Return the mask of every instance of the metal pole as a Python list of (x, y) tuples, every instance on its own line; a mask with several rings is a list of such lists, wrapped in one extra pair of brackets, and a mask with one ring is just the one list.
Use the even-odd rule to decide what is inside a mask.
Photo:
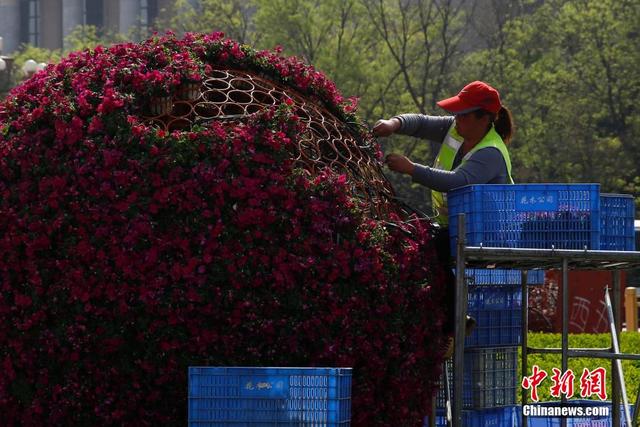
[(431, 413), (428, 418), (428, 423), (429, 427), (436, 427), (436, 399), (432, 399), (431, 412)]
[(454, 359), (453, 372), (454, 386), (452, 427), (462, 427), (463, 388), (464, 368), (464, 354), (465, 322), (467, 302), (466, 289), (464, 284), (465, 264), (464, 254), (465, 242), (465, 218), (464, 214), (458, 214), (458, 237), (456, 253), (456, 279), (455, 318)]
[[(569, 307), (568, 282), (568, 262), (567, 258), (563, 258), (562, 261), (562, 343), (561, 347), (562, 351), (561, 362), (562, 375), (568, 370), (568, 348), (569, 320), (568, 305)], [(567, 427), (567, 417), (561, 417), (561, 427)], [(567, 400), (565, 394), (561, 394), (561, 399), (562, 405), (565, 406)]]
[(452, 423), (451, 398), (449, 375), (450, 370), (449, 368), (449, 364), (445, 360), (444, 367), (444, 375), (445, 397), (445, 419), (447, 427), (451, 427)]
[[(612, 427), (620, 427), (620, 413), (619, 408), (620, 394), (619, 396), (620, 389), (616, 358), (611, 358), (611, 367), (612, 377), (611, 381), (612, 385), (612, 395), (611, 399), (612, 403)], [(615, 355), (615, 350), (613, 334), (616, 329), (615, 320), (615, 316), (612, 315), (607, 311), (609, 318), (611, 335), (611, 352)], [(605, 289), (605, 306), (609, 309), (607, 305), (611, 302), (608, 297), (608, 286)]]
[[(611, 380), (612, 388), (612, 394), (611, 398), (612, 404), (612, 427), (620, 427), (620, 418), (619, 403), (620, 399), (619, 390), (620, 390), (616, 359), (612, 357), (611, 362), (611, 368), (612, 376)], [(615, 325), (611, 325), (614, 321), (615, 317), (609, 315), (610, 329), (612, 332), (616, 329)], [(608, 297), (608, 288), (605, 288), (605, 305), (610, 304)], [(613, 344), (613, 334), (612, 339), (611, 352), (615, 355), (615, 348)]]
[(640, 419), (640, 389), (639, 387), (638, 391), (634, 408), (633, 424), (631, 425), (634, 427), (638, 427)]
[[(521, 340), (522, 344), (521, 363), (523, 376), (528, 375), (528, 359), (527, 348), (528, 342), (527, 338), (528, 330), (528, 301), (527, 278), (527, 271), (522, 269), (521, 276), (521, 282), (522, 302), (521, 306), (522, 310), (521, 312), (522, 320), (522, 336)], [(521, 400), (523, 406), (527, 404), (527, 390), (521, 387)], [(526, 427), (527, 423), (527, 418), (524, 414), (524, 411), (521, 411), (522, 422), (521, 425)]]
[[(620, 283), (620, 277), (621, 273), (619, 270), (614, 272), (614, 285), (613, 289), (614, 295), (612, 308), (611, 300), (609, 295), (608, 288), (605, 288), (605, 301), (609, 317), (612, 339), (612, 345), (616, 354), (620, 353), (618, 334), (620, 331), (620, 294), (621, 290)], [(620, 414), (619, 395), (613, 387), (618, 385), (622, 396), (623, 406), (624, 413), (627, 425), (631, 426), (631, 418), (628, 406), (628, 401), (621, 361), (620, 359), (613, 359), (612, 363), (614, 366), (614, 374), (618, 381), (612, 381), (612, 394), (613, 426), (620, 426)]]

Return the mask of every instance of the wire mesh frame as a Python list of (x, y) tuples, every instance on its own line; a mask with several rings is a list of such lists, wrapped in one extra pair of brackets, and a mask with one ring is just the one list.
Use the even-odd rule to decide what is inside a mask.
[(391, 213), (399, 214), (402, 219), (413, 209), (397, 201), (391, 185), (383, 173), (380, 162), (374, 158), (373, 141), (370, 136), (360, 137), (325, 108), (316, 104), (290, 88), (286, 88), (262, 77), (245, 71), (226, 69), (214, 69), (201, 83), (184, 85), (172, 98), (165, 100), (164, 107), (151, 106), (143, 118), (151, 125), (170, 132), (176, 130), (189, 130), (195, 125), (217, 120), (240, 121), (265, 108), (279, 105), (287, 100), (292, 101), (297, 115), (308, 130), (302, 135), (292, 153), (295, 166), (303, 169), (313, 176), (323, 169), (329, 168), (337, 173), (346, 175), (353, 196), (363, 201), (372, 218), (389, 219)]

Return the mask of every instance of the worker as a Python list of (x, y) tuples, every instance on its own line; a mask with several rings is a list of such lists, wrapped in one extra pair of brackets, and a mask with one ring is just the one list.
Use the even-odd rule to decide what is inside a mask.
[[(434, 116), (418, 114), (404, 114), (385, 120), (379, 120), (372, 129), (375, 136), (389, 136), (395, 133), (417, 137), (440, 143), (440, 148), (433, 167), (417, 164), (401, 154), (392, 153), (386, 156), (386, 165), (393, 171), (411, 176), (412, 180), (431, 189), (431, 198), (436, 222), (440, 226), (436, 239), (436, 247), (439, 259), (446, 267), (447, 276), (446, 293), (448, 311), (443, 333), (452, 335), (454, 329), (455, 279), (450, 267), (450, 254), (446, 192), (470, 184), (512, 184), (510, 157), (506, 145), (512, 140), (514, 128), (510, 111), (502, 105), (498, 91), (485, 82), (475, 81), (465, 86), (456, 96), (439, 101), (437, 105), (451, 114), (446, 116)], [(444, 357), (450, 357), (453, 350), (453, 339), (450, 337)], [(466, 327), (468, 335), (475, 324), (475, 320), (468, 317)]]

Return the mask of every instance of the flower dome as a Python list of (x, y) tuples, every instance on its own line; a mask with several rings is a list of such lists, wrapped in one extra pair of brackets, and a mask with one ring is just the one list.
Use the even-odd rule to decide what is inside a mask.
[(435, 255), (430, 222), (395, 202), (392, 188), (381, 173), (378, 146), (355, 117), (355, 102), (344, 99), (326, 76), (295, 58), (282, 57), (279, 51), (256, 51), (216, 33), (156, 36), (139, 44), (127, 43), (73, 53), (16, 87), (0, 105), (0, 293), (0, 359), (0, 412), (6, 425), (184, 425), (187, 409), (187, 366), (353, 366), (352, 421), (354, 426), (419, 425), (430, 406), (441, 366), (444, 272)]

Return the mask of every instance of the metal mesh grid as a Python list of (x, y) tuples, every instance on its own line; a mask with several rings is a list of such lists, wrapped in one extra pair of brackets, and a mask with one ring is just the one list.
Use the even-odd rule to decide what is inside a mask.
[(382, 172), (381, 165), (373, 156), (373, 140), (368, 135), (364, 139), (328, 111), (290, 88), (286, 88), (262, 77), (244, 71), (216, 69), (200, 83), (186, 85), (171, 98), (167, 98), (163, 103), (151, 105), (144, 119), (150, 124), (167, 131), (188, 130), (194, 125), (213, 120), (241, 120), (267, 107), (279, 105), (289, 99), (302, 123), (306, 124), (307, 130), (301, 137), (292, 154), (296, 165), (313, 176), (326, 167), (340, 174), (346, 174), (353, 195), (364, 201), (373, 217), (387, 219), (392, 212), (404, 217), (407, 212), (404, 206), (396, 202), (392, 187)]

